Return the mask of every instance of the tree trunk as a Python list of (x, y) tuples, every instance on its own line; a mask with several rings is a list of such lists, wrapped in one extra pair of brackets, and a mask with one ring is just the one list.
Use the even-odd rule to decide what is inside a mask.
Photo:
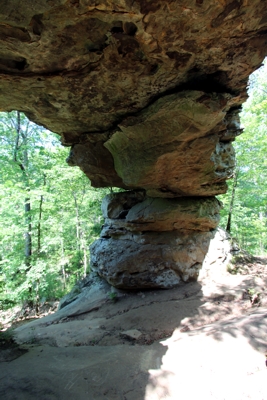
[[(16, 131), (16, 137), (14, 150), (13, 157), (13, 161), (18, 165), (22, 172), (22, 177), (24, 182), (24, 186), (27, 193), (24, 203), (25, 229), (24, 237), (25, 243), (25, 248), (24, 252), (25, 258), (25, 265), (27, 266), (26, 273), (31, 269), (32, 243), (32, 223), (31, 208), (30, 189), (28, 173), (29, 162), (28, 155), (27, 138), (28, 140), (28, 130), (29, 122), (25, 129), (25, 133), (21, 128), (21, 116), (19, 111), (17, 111), (17, 116), (15, 125)], [(33, 306), (33, 288), (29, 286), (29, 306)], [(19, 151), (22, 145), (22, 158), (19, 157)]]
[[(44, 201), (43, 195), (40, 196), (39, 207), (39, 211), (37, 229), (37, 253), (39, 256), (41, 249), (41, 222), (43, 210), (43, 199)], [(46, 184), (46, 176), (47, 175), (43, 174), (43, 186), (47, 185)]]
[(63, 285), (64, 291), (66, 288), (66, 278), (65, 263), (65, 259), (64, 242), (63, 229), (63, 225), (61, 225), (61, 243), (61, 259), (62, 269), (63, 281)]
[(76, 217), (76, 245), (77, 251), (80, 251), (80, 247), (81, 231), (80, 221), (79, 208), (76, 193), (73, 191), (72, 193), (73, 195), (75, 207)]
[[(19, 168), (21, 169), (26, 191), (30, 194), (30, 191), (28, 175), (28, 168), (29, 164), (28, 157), (27, 141), (28, 125), (26, 128), (25, 133), (22, 132), (21, 127), (21, 116), (19, 111), (17, 111), (16, 130), (16, 137), (14, 150), (13, 157), (13, 161), (18, 164)], [(31, 266), (32, 246), (31, 229), (32, 231), (31, 210), (31, 205), (30, 196), (26, 196), (24, 204), (24, 209), (25, 221), (26, 229), (24, 234), (25, 242), (25, 263), (29, 270)], [(24, 148), (23, 151), (23, 160), (19, 160), (19, 150), (22, 144)]]
[(233, 179), (233, 185), (232, 189), (230, 205), (229, 210), (227, 222), (226, 227), (226, 233), (227, 231), (230, 235), (231, 233), (231, 229), (233, 210), (234, 209), (235, 193), (236, 189), (238, 180), (239, 168), (236, 168)]
[(86, 236), (84, 232), (83, 233), (82, 247), (83, 249), (83, 261), (84, 271), (83, 276), (86, 277), (87, 273), (88, 258), (87, 257), (87, 249)]
[(31, 232), (32, 228), (31, 217), (31, 207), (30, 198), (26, 198), (24, 208), (25, 216), (26, 230), (24, 235), (25, 239), (25, 263), (28, 268), (27, 270), (29, 270), (31, 266), (32, 246), (32, 241)]

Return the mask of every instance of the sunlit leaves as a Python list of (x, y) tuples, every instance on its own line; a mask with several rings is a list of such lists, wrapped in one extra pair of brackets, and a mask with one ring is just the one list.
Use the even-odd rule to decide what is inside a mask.
[[(234, 146), (236, 151), (237, 161), (237, 166), (239, 169), (238, 181), (236, 189), (231, 233), (238, 240), (241, 245), (254, 254), (264, 254), (267, 250), (267, 166), (267, 62), (266, 59), (263, 66), (250, 77), (249, 97), (243, 108), (241, 115), (241, 122), (245, 132), (235, 140)], [(225, 225), (229, 209), (232, 183), (230, 183), (228, 194), (220, 197), (225, 205), (222, 215), (221, 227)]]
[[(88, 273), (88, 265), (84, 266), (84, 256), (88, 264), (89, 252), (89, 245), (99, 234), (102, 221), (100, 209), (101, 200), (108, 190), (97, 190), (92, 188), (88, 179), (78, 168), (71, 168), (65, 162), (69, 149), (62, 147), (57, 136), (43, 128), (32, 123), (21, 113), (21, 121), (22, 129), (27, 130), (27, 141), (23, 140), (23, 135), (18, 144), (18, 159), (23, 161), (24, 151), (27, 150), (28, 159), (26, 183), (18, 163), (14, 161), (14, 144), (16, 140), (16, 112), (10, 113), (0, 113), (0, 155), (1, 161), (0, 194), (0, 303), (3, 296), (16, 301), (28, 300), (36, 301), (42, 298), (58, 298), (78, 279), (82, 277), (86, 268)], [(24, 255), (25, 216), (24, 205), (26, 196), (30, 199), (31, 207), (31, 236), (33, 248), (30, 267), (25, 264)], [(77, 237), (77, 211), (79, 215), (79, 237)]]

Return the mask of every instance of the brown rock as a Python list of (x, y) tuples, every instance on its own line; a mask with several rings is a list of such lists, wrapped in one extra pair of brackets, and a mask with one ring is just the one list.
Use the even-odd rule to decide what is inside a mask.
[(170, 197), (199, 195), (212, 195), (226, 191), (225, 180), (232, 176), (234, 165), (234, 152), (231, 143), (219, 142), (218, 132), (210, 133), (225, 116), (233, 99), (229, 94), (208, 94), (196, 91), (188, 91), (163, 97), (135, 117), (130, 117), (119, 125), (120, 131), (115, 132), (112, 136), (104, 145), (109, 149), (113, 156), (115, 164), (115, 169), (127, 187), (141, 187), (147, 189), (147, 194), (153, 197)]
[(225, 180), (231, 177), (234, 164), (233, 151), (229, 143), (240, 131), (236, 114), (246, 97), (246, 85), (249, 74), (259, 66), (266, 52), (266, 28), (267, 12), (264, 2), (257, 0), (233, 3), (190, 1), (185, 4), (160, 0), (152, 2), (101, 1), (96, 4), (90, 1), (40, 1), (36, 4), (29, 0), (19, 3), (15, 0), (11, 0), (0, 5), (0, 110), (22, 110), (33, 120), (62, 135), (62, 143), (73, 146), (69, 160), (70, 164), (79, 166), (90, 178), (94, 186), (116, 186), (124, 188), (145, 188), (151, 197), (209, 196), (226, 191)]
[(81, 134), (87, 132), (105, 131), (122, 121), (129, 113), (134, 114), (170, 90), (203, 90), (207, 92), (243, 93), (237, 103), (244, 101), (246, 82), (249, 74), (259, 66), (266, 52), (266, 18), (267, 12), (264, 1), (254, 0), (247, 2), (200, 2), (192, 0), (183, 3), (160, 0), (149, 2), (143, 0), (132, 2), (122, 0), (93, 2), (89, 1), (39, 1), (33, 4), (32, 0), (26, 0), (20, 3), (16, 0), (3, 1), (0, 7), (0, 30), (1, 50), (0, 55), (1, 85), (0, 104), (2, 110), (18, 109), (27, 112), (32, 119), (58, 133), (71, 132)]
[(1, 81), (0, 106), (2, 110), (18, 109), (27, 113), (35, 121), (64, 136), (76, 138), (86, 132), (102, 132), (117, 127), (129, 114), (133, 115), (170, 91), (195, 90), (218, 93), (226, 92), (238, 95), (232, 106), (239, 106), (246, 97), (245, 91), (248, 75), (259, 66), (266, 53), (266, 20), (267, 12), (264, 1), (258, 0), (227, 3), (221, 2), (200, 2), (191, 0), (185, 4), (160, 0), (149, 2), (142, 0), (134, 2), (122, 1), (101, 1), (96, 4), (90, 1), (70, 1), (60, 0), (47, 2), (43, 0), (34, 3), (30, 0), (19, 3), (15, 0), (2, 2), (0, 9), (0, 77)]
[(172, 199), (152, 198), (148, 197), (144, 200), (144, 193), (131, 191), (129, 192), (118, 193), (106, 196), (103, 202), (102, 208), (106, 222), (103, 235), (107, 236), (109, 229), (112, 237), (114, 234), (119, 235), (123, 228), (128, 231), (168, 231), (186, 229), (201, 231), (208, 231), (215, 228), (219, 223), (221, 204), (216, 198), (180, 198)]
[[(70, 166), (79, 166), (84, 173), (91, 178), (91, 184), (95, 187), (103, 187), (112, 185), (114, 186), (125, 187), (125, 186), (121, 179), (117, 174), (115, 170), (112, 156), (108, 150), (103, 146), (104, 140), (107, 140), (107, 134), (88, 134), (79, 139), (80, 143), (72, 146), (67, 162)], [(63, 139), (66, 145), (67, 138), (65, 134)]]

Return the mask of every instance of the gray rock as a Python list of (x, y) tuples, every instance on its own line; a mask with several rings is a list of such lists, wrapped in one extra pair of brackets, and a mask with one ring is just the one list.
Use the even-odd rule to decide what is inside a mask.
[(126, 289), (149, 288), (170, 288), (178, 285), (181, 280), (185, 282), (197, 279), (203, 261), (208, 249), (210, 240), (213, 236), (213, 231), (208, 232), (180, 231), (166, 232), (151, 232), (136, 234), (132, 234), (131, 240), (127, 234), (124, 239), (121, 235), (119, 239), (111, 238), (102, 238), (93, 243), (91, 247), (91, 268), (104, 278), (112, 285), (116, 287)]
[(152, 231), (162, 231), (183, 230), (187, 229), (199, 231), (208, 231), (217, 227), (220, 217), (221, 204), (215, 197), (201, 198), (192, 198), (192, 197), (169, 199), (145, 197), (144, 192), (136, 191), (127, 191), (129, 192), (116, 193), (106, 196), (103, 201), (102, 209), (106, 221), (102, 236), (111, 236), (118, 235), (123, 231), (137, 232)]
[(70, 291), (72, 292), (67, 293), (60, 301), (58, 306), (58, 310), (60, 310), (73, 302), (78, 298), (81, 292), (80, 288), (76, 286)]
[(136, 329), (131, 329), (133, 330), (129, 330), (121, 332), (121, 334), (122, 336), (127, 338), (130, 339), (137, 340), (142, 336), (142, 332), (140, 332), (140, 331)]
[(104, 218), (115, 219), (124, 219), (131, 208), (140, 202), (142, 202), (146, 197), (144, 190), (136, 191), (132, 191), (113, 193), (108, 195), (103, 199), (101, 208)]
[(208, 249), (210, 240), (219, 221), (219, 211), (221, 206), (216, 198), (190, 198), (168, 199), (145, 197), (144, 192), (135, 191), (116, 193), (106, 196), (103, 202), (103, 209), (106, 220), (100, 238), (91, 247), (91, 269), (113, 286), (124, 289), (155, 288), (171, 288), (176, 286), (182, 281), (196, 280)]

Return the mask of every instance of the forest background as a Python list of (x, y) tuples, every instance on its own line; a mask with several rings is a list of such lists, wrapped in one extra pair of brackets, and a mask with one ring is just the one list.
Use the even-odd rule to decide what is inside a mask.
[[(45, 301), (59, 299), (72, 288), (75, 282), (88, 274), (90, 261), (89, 246), (99, 235), (103, 222), (101, 210), (102, 198), (113, 189), (93, 189), (88, 178), (77, 168), (70, 168), (65, 161), (70, 150), (60, 145), (58, 136), (31, 122), (21, 112), (13, 111), (9, 113), (0, 113), (0, 156), (1, 164), (0, 187), (0, 310), (24, 302), (37, 306)], [(242, 110), (241, 121), (244, 132), (234, 143), (237, 159), (234, 177), (230, 180), (228, 193), (217, 197), (224, 203), (220, 226), (228, 231), (240, 247), (255, 255), (265, 255), (267, 251), (267, 157), (267, 60), (261, 68), (251, 75), (248, 89), (249, 97)]]

